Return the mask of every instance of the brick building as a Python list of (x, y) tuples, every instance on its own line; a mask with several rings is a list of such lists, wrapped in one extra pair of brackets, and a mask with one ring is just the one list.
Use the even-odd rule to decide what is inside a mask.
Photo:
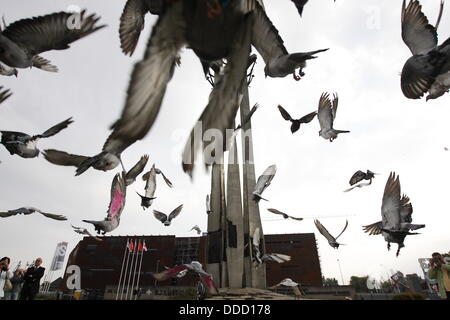
[[(130, 281), (136, 283), (139, 275), (139, 287), (158, 295), (173, 295), (176, 290), (195, 287), (198, 277), (194, 274), (189, 273), (181, 279), (172, 279), (156, 283), (151, 274), (184, 263), (188, 263), (195, 260), (205, 266), (206, 246), (206, 236), (190, 237), (160, 236), (119, 236), (117, 237), (101, 237), (102, 241), (98, 241), (91, 237), (86, 237), (81, 240), (69, 255), (67, 266), (78, 265), (81, 271), (81, 289), (90, 292), (96, 292), (98, 296), (109, 298), (115, 296), (123, 264), (122, 280), (128, 265), (126, 274), (130, 274), (131, 262), (134, 262), (132, 270), (136, 270)], [(290, 255), (292, 260), (283, 264), (267, 263), (267, 286), (271, 286), (286, 278), (290, 278), (306, 286), (322, 286), (322, 275), (315, 237), (313, 233), (306, 234), (289, 234), (265, 235), (266, 252), (271, 253), (280, 253)], [(136, 242), (145, 240), (147, 250), (141, 254), (125, 255), (127, 240)], [(69, 275), (65, 274), (61, 289), (67, 291), (66, 283)], [(138, 272), (141, 265), (141, 273)]]

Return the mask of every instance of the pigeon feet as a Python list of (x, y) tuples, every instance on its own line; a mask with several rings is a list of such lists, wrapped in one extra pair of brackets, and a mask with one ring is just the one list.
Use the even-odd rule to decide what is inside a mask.
[(305, 72), (304, 74), (303, 69), (300, 69), (299, 71), (299, 75), (296, 74), (294, 69), (293, 76), (296, 81), (302, 80), (301, 79), (304, 75), (305, 77)]
[(388, 241), (387, 248), (389, 252), (391, 246), (389, 242)]

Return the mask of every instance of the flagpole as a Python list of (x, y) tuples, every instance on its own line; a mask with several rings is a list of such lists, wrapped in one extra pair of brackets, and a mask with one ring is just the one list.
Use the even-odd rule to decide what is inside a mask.
[(120, 287), (121, 279), (122, 281), (123, 270), (126, 254), (128, 247), (128, 242), (129, 242), (127, 238), (127, 242), (124, 253), (123, 258), (121, 270), (119, 281), (117, 289), (116, 298), (115, 300), (118, 300), (118, 296)]
[[(145, 244), (145, 240), (143, 240), (143, 249), (141, 253), (141, 258), (140, 263), (138, 276), (137, 280), (137, 284), (136, 286), (139, 291), (139, 284), (141, 272), (142, 264), (144, 249), (145, 248), (146, 248)], [(136, 294), (135, 300), (137, 299), (137, 295)]]
[(132, 285), (131, 290), (131, 297), (133, 296), (135, 287), (134, 286), (136, 274), (136, 269), (138, 264), (140, 247), (140, 239), (138, 242), (137, 251), (137, 256), (135, 265), (133, 275)]
[(134, 259), (135, 255), (134, 253), (134, 249), (136, 246), (136, 239), (135, 239), (133, 248), (131, 262), (130, 271), (127, 284), (127, 292), (126, 290), (125, 300), (128, 300), (129, 287), (131, 278), (131, 273), (133, 266)]
[[(127, 274), (129, 259), (130, 252), (128, 249), (127, 253), (128, 251), (126, 262), (126, 266), (125, 270), (124, 277), (122, 285), (121, 295), (120, 299), (121, 301), (123, 297), (123, 293), (125, 285)], [(132, 244), (132, 241), (131, 242)]]

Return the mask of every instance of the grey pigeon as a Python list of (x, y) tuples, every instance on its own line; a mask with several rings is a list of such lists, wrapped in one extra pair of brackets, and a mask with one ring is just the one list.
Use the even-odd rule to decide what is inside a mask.
[(0, 86), (0, 104), (7, 100), (12, 94), (9, 89), (5, 89), (5, 91), (3, 86)]
[(148, 155), (145, 155), (141, 157), (141, 158), (126, 174), (126, 185), (128, 186), (135, 182), (136, 178), (141, 174), (145, 167), (148, 161), (149, 157)]
[[(348, 192), (356, 188), (359, 188), (370, 185), (376, 174), (368, 169), (366, 173), (360, 170), (358, 170), (358, 171), (354, 173), (349, 182), (349, 183), (352, 187), (348, 189), (344, 190), (344, 192)], [(368, 180), (370, 181), (366, 183), (362, 182), (360, 182), (364, 180)]]
[(34, 213), (37, 212), (45, 216), (45, 217), (60, 221), (64, 221), (68, 219), (64, 216), (56, 214), (48, 213), (42, 211), (36, 208), (32, 207), (23, 207), (18, 209), (12, 210), (5, 212), (0, 212), (0, 217), (4, 218), (12, 216), (19, 214), (29, 215)]
[(300, 221), (304, 219), (302, 218), (294, 217), (286, 214), (286, 213), (280, 211), (276, 209), (270, 208), (266, 210), (268, 210), (268, 211), (273, 213), (275, 214), (282, 215), (284, 219), (288, 219), (289, 218)]
[(318, 135), (331, 142), (337, 138), (339, 133), (348, 133), (351, 131), (341, 130), (337, 130), (333, 128), (333, 124), (335, 119), (338, 105), (338, 98), (337, 94), (333, 94), (333, 101), (329, 97), (329, 93), (324, 92), (321, 96), (319, 101), (318, 114), (318, 118), (321, 129)]
[(99, 221), (87, 220), (83, 220), (83, 222), (89, 223), (93, 224), (98, 234), (105, 234), (114, 230), (119, 226), (121, 214), (125, 206), (126, 196), (126, 176), (125, 172), (115, 174), (111, 187), (111, 196), (106, 219)]
[(195, 230), (199, 236), (201, 234), (201, 230), (199, 226), (197, 225), (196, 225), (189, 230), (190, 231), (191, 231)]
[(262, 199), (267, 201), (266, 199), (262, 198), (261, 194), (270, 184), (276, 173), (276, 165), (273, 165), (268, 167), (258, 179), (256, 184), (255, 189), (252, 194), (253, 194), (253, 200), (257, 202), (258, 202)]
[(137, 193), (141, 198), (141, 206), (142, 206), (144, 210), (150, 207), (154, 199), (157, 199), (154, 196), (156, 189), (156, 174), (160, 174), (162, 175), (164, 180), (169, 187), (173, 186), (170, 180), (164, 175), (160, 169), (156, 168), (154, 163), (150, 171), (143, 175), (142, 180), (146, 181), (145, 190), (145, 194), (144, 196)]
[(260, 230), (261, 229), (257, 228), (254, 231), (252, 240), (253, 256), (254, 260), (257, 264), (257, 266), (261, 265), (262, 263), (271, 262), (282, 263), (287, 262), (291, 260), (291, 257), (287, 255), (275, 253), (266, 253), (262, 255), (261, 256), (260, 243)]
[(337, 240), (343, 233), (346, 229), (348, 225), (348, 220), (346, 220), (346, 223), (344, 228), (341, 232), (337, 237), (333, 237), (328, 231), (320, 222), (319, 220), (315, 219), (314, 222), (316, 226), (319, 231), (327, 240), (330, 246), (336, 249), (338, 249), (340, 245), (344, 245), (342, 244), (337, 242)]
[[(168, 83), (172, 77), (179, 51), (185, 46), (191, 48), (200, 59), (210, 62), (225, 58), (227, 62), (222, 80), (215, 86), (208, 104), (200, 117), (203, 132), (212, 128), (218, 129), (225, 134), (225, 129), (231, 129), (238, 109), (238, 98), (245, 75), (251, 43), (262, 56), (266, 64), (265, 73), (272, 77), (282, 77), (296, 73), (296, 69), (305, 67), (306, 60), (315, 58), (314, 54), (325, 50), (318, 50), (306, 53), (288, 53), (278, 32), (267, 16), (263, 8), (257, 1), (241, 0), (223, 3), (207, 1), (196, 1), (188, 0), (167, 3), (152, 31), (143, 59), (135, 64), (128, 90), (127, 99), (120, 118), (113, 124), (111, 138), (120, 141), (129, 141), (128, 145), (145, 137), (152, 126), (159, 112), (162, 100)], [(132, 53), (143, 25), (143, 16), (148, 10), (142, 4), (147, 2), (132, 1), (127, 3), (128, 7), (122, 17), (121, 43), (125, 53)], [(192, 132), (183, 153), (183, 170), (191, 176), (194, 165), (196, 149), (190, 146), (195, 146)]]
[(390, 249), (390, 243), (397, 243), (398, 245), (396, 256), (398, 256), (402, 247), (404, 247), (404, 240), (407, 235), (415, 235), (419, 233), (411, 233), (410, 231), (426, 227), (424, 224), (412, 224), (412, 216), (413, 208), (409, 198), (405, 195), (401, 195), (401, 189), (399, 177), (392, 171), (386, 183), (386, 184), (383, 196), (381, 209), (382, 221), (369, 225), (363, 226), (363, 230), (370, 235), (375, 235), (382, 234), (386, 242), (388, 242), (387, 248)]
[(70, 118), (52, 127), (41, 134), (31, 136), (27, 134), (19, 132), (7, 131), (0, 131), (0, 143), (4, 145), (11, 155), (17, 154), (19, 156), (23, 158), (34, 158), (39, 155), (40, 151), (37, 147), (37, 143), (39, 139), (43, 138), (47, 138), (52, 136), (58, 133), (62, 130), (68, 127), (68, 125), (73, 122)]
[[(61, 12), (17, 21), (11, 24), (0, 32), (0, 61), (12, 68), (24, 68), (35, 67), (47, 71), (53, 72), (57, 71), (56, 67), (52, 66), (49, 61), (39, 56), (41, 53), (53, 50), (61, 50), (68, 49), (72, 43), (104, 27), (104, 25), (100, 26), (95, 25), (100, 18), (93, 14), (85, 18), (86, 11), (84, 10), (80, 13), (75, 13)], [(73, 26), (70, 23), (72, 20)]]
[(291, 128), (291, 132), (294, 133), (300, 129), (301, 122), (302, 123), (308, 123), (312, 121), (317, 114), (317, 112), (315, 111), (308, 114), (304, 116), (299, 119), (293, 119), (287, 111), (280, 105), (278, 105), (278, 108), (281, 114), (284, 119), (291, 122), (292, 123)]
[(168, 215), (156, 210), (153, 210), (153, 215), (154, 213), (155, 218), (162, 222), (165, 226), (170, 226), (172, 220), (177, 217), (180, 213), (183, 207), (183, 204), (182, 204), (176, 208)]
[(410, 99), (420, 99), (424, 94), (428, 92), (426, 100), (438, 98), (450, 90), (450, 37), (440, 45), (438, 45), (438, 39), (437, 30), (443, 10), (444, 1), (441, 1), (440, 11), (436, 26), (431, 25), (426, 17), (421, 10), (420, 2), (416, 0), (411, 0), (406, 8), (406, 0), (404, 0), (402, 6), (401, 24), (402, 26), (402, 39), (411, 51), (413, 55), (406, 62), (401, 73), (401, 88), (404, 95)]

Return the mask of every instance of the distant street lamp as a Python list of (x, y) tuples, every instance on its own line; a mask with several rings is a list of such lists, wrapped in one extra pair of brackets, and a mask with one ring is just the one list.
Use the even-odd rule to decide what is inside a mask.
[(342, 274), (341, 267), (339, 261), (339, 259), (337, 259), (338, 264), (340, 272), (341, 277), (342, 285), (344, 285), (343, 275)]

